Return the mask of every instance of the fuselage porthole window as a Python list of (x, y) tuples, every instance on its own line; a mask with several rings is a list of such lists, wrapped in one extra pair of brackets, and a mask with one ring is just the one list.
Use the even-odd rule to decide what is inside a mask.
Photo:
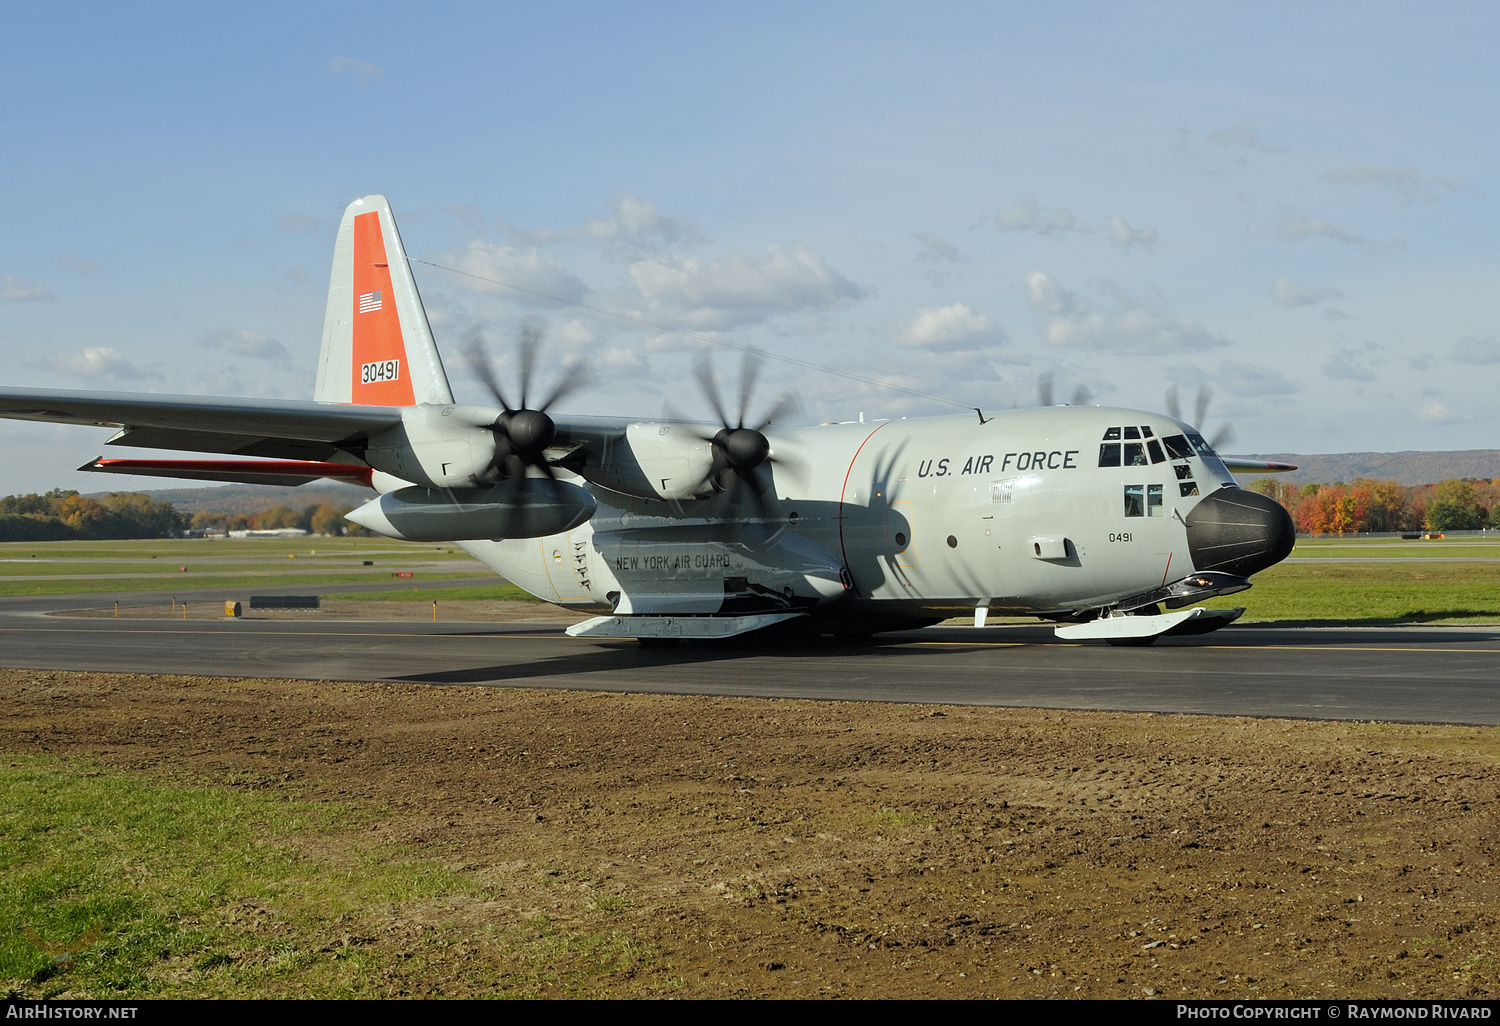
[(1117, 443), (1103, 443), (1100, 448), (1099, 467), (1121, 467), (1121, 445)]
[(1186, 464), (1176, 464), (1173, 468), (1178, 480), (1189, 480), (1192, 476), (1192, 469), (1190, 465)]
[(1181, 497), (1186, 497), (1198, 495), (1199, 491), (1196, 483), (1190, 481), (1180, 482), (1179, 486)]
[(1124, 516), (1129, 517), (1145, 517), (1144, 486), (1139, 484), (1124, 486)]

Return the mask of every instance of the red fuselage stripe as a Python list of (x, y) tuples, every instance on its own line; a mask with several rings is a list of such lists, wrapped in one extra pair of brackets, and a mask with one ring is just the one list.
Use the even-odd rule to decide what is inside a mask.
[[(874, 428), (861, 443), (854, 456), (846, 472), (841, 490), (838, 517), (841, 555), (845, 569), (848, 570), (849, 562), (845, 548), (844, 531), (844, 498), (847, 491), (848, 480), (860, 454), (871, 437), (890, 422), (888, 421)], [(857, 585), (853, 578), (852, 571), (848, 571), (851, 585)], [(857, 586), (853, 589), (858, 592)]]

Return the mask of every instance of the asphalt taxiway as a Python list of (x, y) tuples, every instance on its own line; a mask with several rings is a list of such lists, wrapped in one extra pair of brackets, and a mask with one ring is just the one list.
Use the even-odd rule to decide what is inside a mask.
[(15, 668), (324, 680), (387, 681), (442, 686), (526, 686), (592, 690), (1362, 720), (1500, 724), (1500, 627), (1290, 627), (1238, 624), (1208, 636), (1161, 640), (1154, 647), (1127, 649), (1059, 642), (1045, 626), (940, 627), (883, 636), (867, 646), (833, 642), (748, 642), (647, 649), (631, 641), (581, 641), (564, 636), (561, 624), (517, 623), (474, 624), (358, 621), (120, 619), (46, 615), (59, 609), (101, 605), (113, 596), (0, 598), (0, 666)]

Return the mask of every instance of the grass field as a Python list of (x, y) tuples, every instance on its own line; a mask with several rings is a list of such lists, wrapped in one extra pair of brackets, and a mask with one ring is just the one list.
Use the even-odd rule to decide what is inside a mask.
[[(396, 571), (414, 572), (413, 587), (380, 592), (327, 594), (326, 598), (384, 602), (431, 601), (421, 583), (488, 574), (487, 570), (455, 546), (403, 545), (382, 539), (312, 538), (31, 543), (0, 543), (0, 596), (216, 588), (250, 589), (274, 585), (318, 585), (380, 582)], [(1384, 624), (1410, 622), (1500, 623), (1500, 539), (1459, 539), (1408, 541), (1317, 538), (1300, 539), (1289, 560), (1256, 576), (1253, 590), (1208, 603), (1214, 607), (1246, 606), (1246, 621)], [(512, 585), (442, 589), (443, 602), (525, 600), (532, 597)]]
[(0, 596), (91, 593), (106, 591), (158, 591), (189, 588), (251, 588), (267, 586), (379, 581), (398, 571), (412, 572), (418, 581), (483, 575), (487, 571), (455, 546), (403, 545), (383, 539), (321, 537), (300, 539), (201, 539), (0, 544)]
[(1251, 591), (1206, 603), (1213, 608), (1246, 607), (1246, 621), (1385, 624), (1447, 622), (1477, 624), (1500, 623), (1500, 541), (1473, 539), (1404, 542), (1398, 545), (1382, 540), (1300, 538), (1289, 560), (1256, 575)]
[[(432, 909), (485, 901), (487, 888), (401, 846), (369, 841), (370, 827), (386, 818), (381, 807), (298, 801), (257, 790), (266, 784), (247, 775), (215, 785), (176, 784), (33, 755), (11, 756), (0, 770), (0, 979), (23, 981), (34, 996), (321, 997), (398, 996), (403, 978), (446, 975), (453, 956), (450, 931), (429, 922), (416, 926), (402, 952), (374, 946), (350, 924), (381, 908)], [(559, 947), (587, 953), (578, 965), (584, 976), (631, 967), (605, 930), (563, 934), (544, 923), (524, 921), (486, 931), (483, 941), (512, 948), (522, 974), (505, 989), (522, 995), (534, 990), (523, 967), (534, 965), (539, 979), (554, 974), (547, 959)]]

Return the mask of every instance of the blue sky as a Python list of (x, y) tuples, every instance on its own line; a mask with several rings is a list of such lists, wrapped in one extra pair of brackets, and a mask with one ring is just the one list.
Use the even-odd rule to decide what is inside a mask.
[[(1039, 374), (1053, 372), (1061, 399), (1083, 384), (1097, 401), (1160, 410), (1167, 385), (1215, 391), (1207, 429), (1232, 421), (1237, 452), (1500, 448), (1492, 396), (1500, 367), (1497, 283), (1497, 8), (1478, 5), (937, 4), (709, 5), (303, 5), (111, 7), (5, 4), (0, 50), (0, 369), (8, 385), (286, 397), (310, 396), (334, 230), (345, 203), (370, 191), (389, 196), (411, 255), (993, 409), (1034, 402)], [(483, 398), (458, 359), (460, 339), (479, 326), (503, 360), (523, 317), (546, 324), (552, 364), (586, 355), (600, 379), (571, 409), (654, 417), (667, 397), (683, 412), (706, 412), (689, 385), (695, 342), (570, 308), (516, 297), (419, 264), (419, 281), (460, 397)], [(0, 492), (103, 485), (70, 469), (100, 452), (105, 431), (0, 423)], [(945, 413), (943, 405), (772, 362), (763, 399), (795, 386), (812, 420)]]

